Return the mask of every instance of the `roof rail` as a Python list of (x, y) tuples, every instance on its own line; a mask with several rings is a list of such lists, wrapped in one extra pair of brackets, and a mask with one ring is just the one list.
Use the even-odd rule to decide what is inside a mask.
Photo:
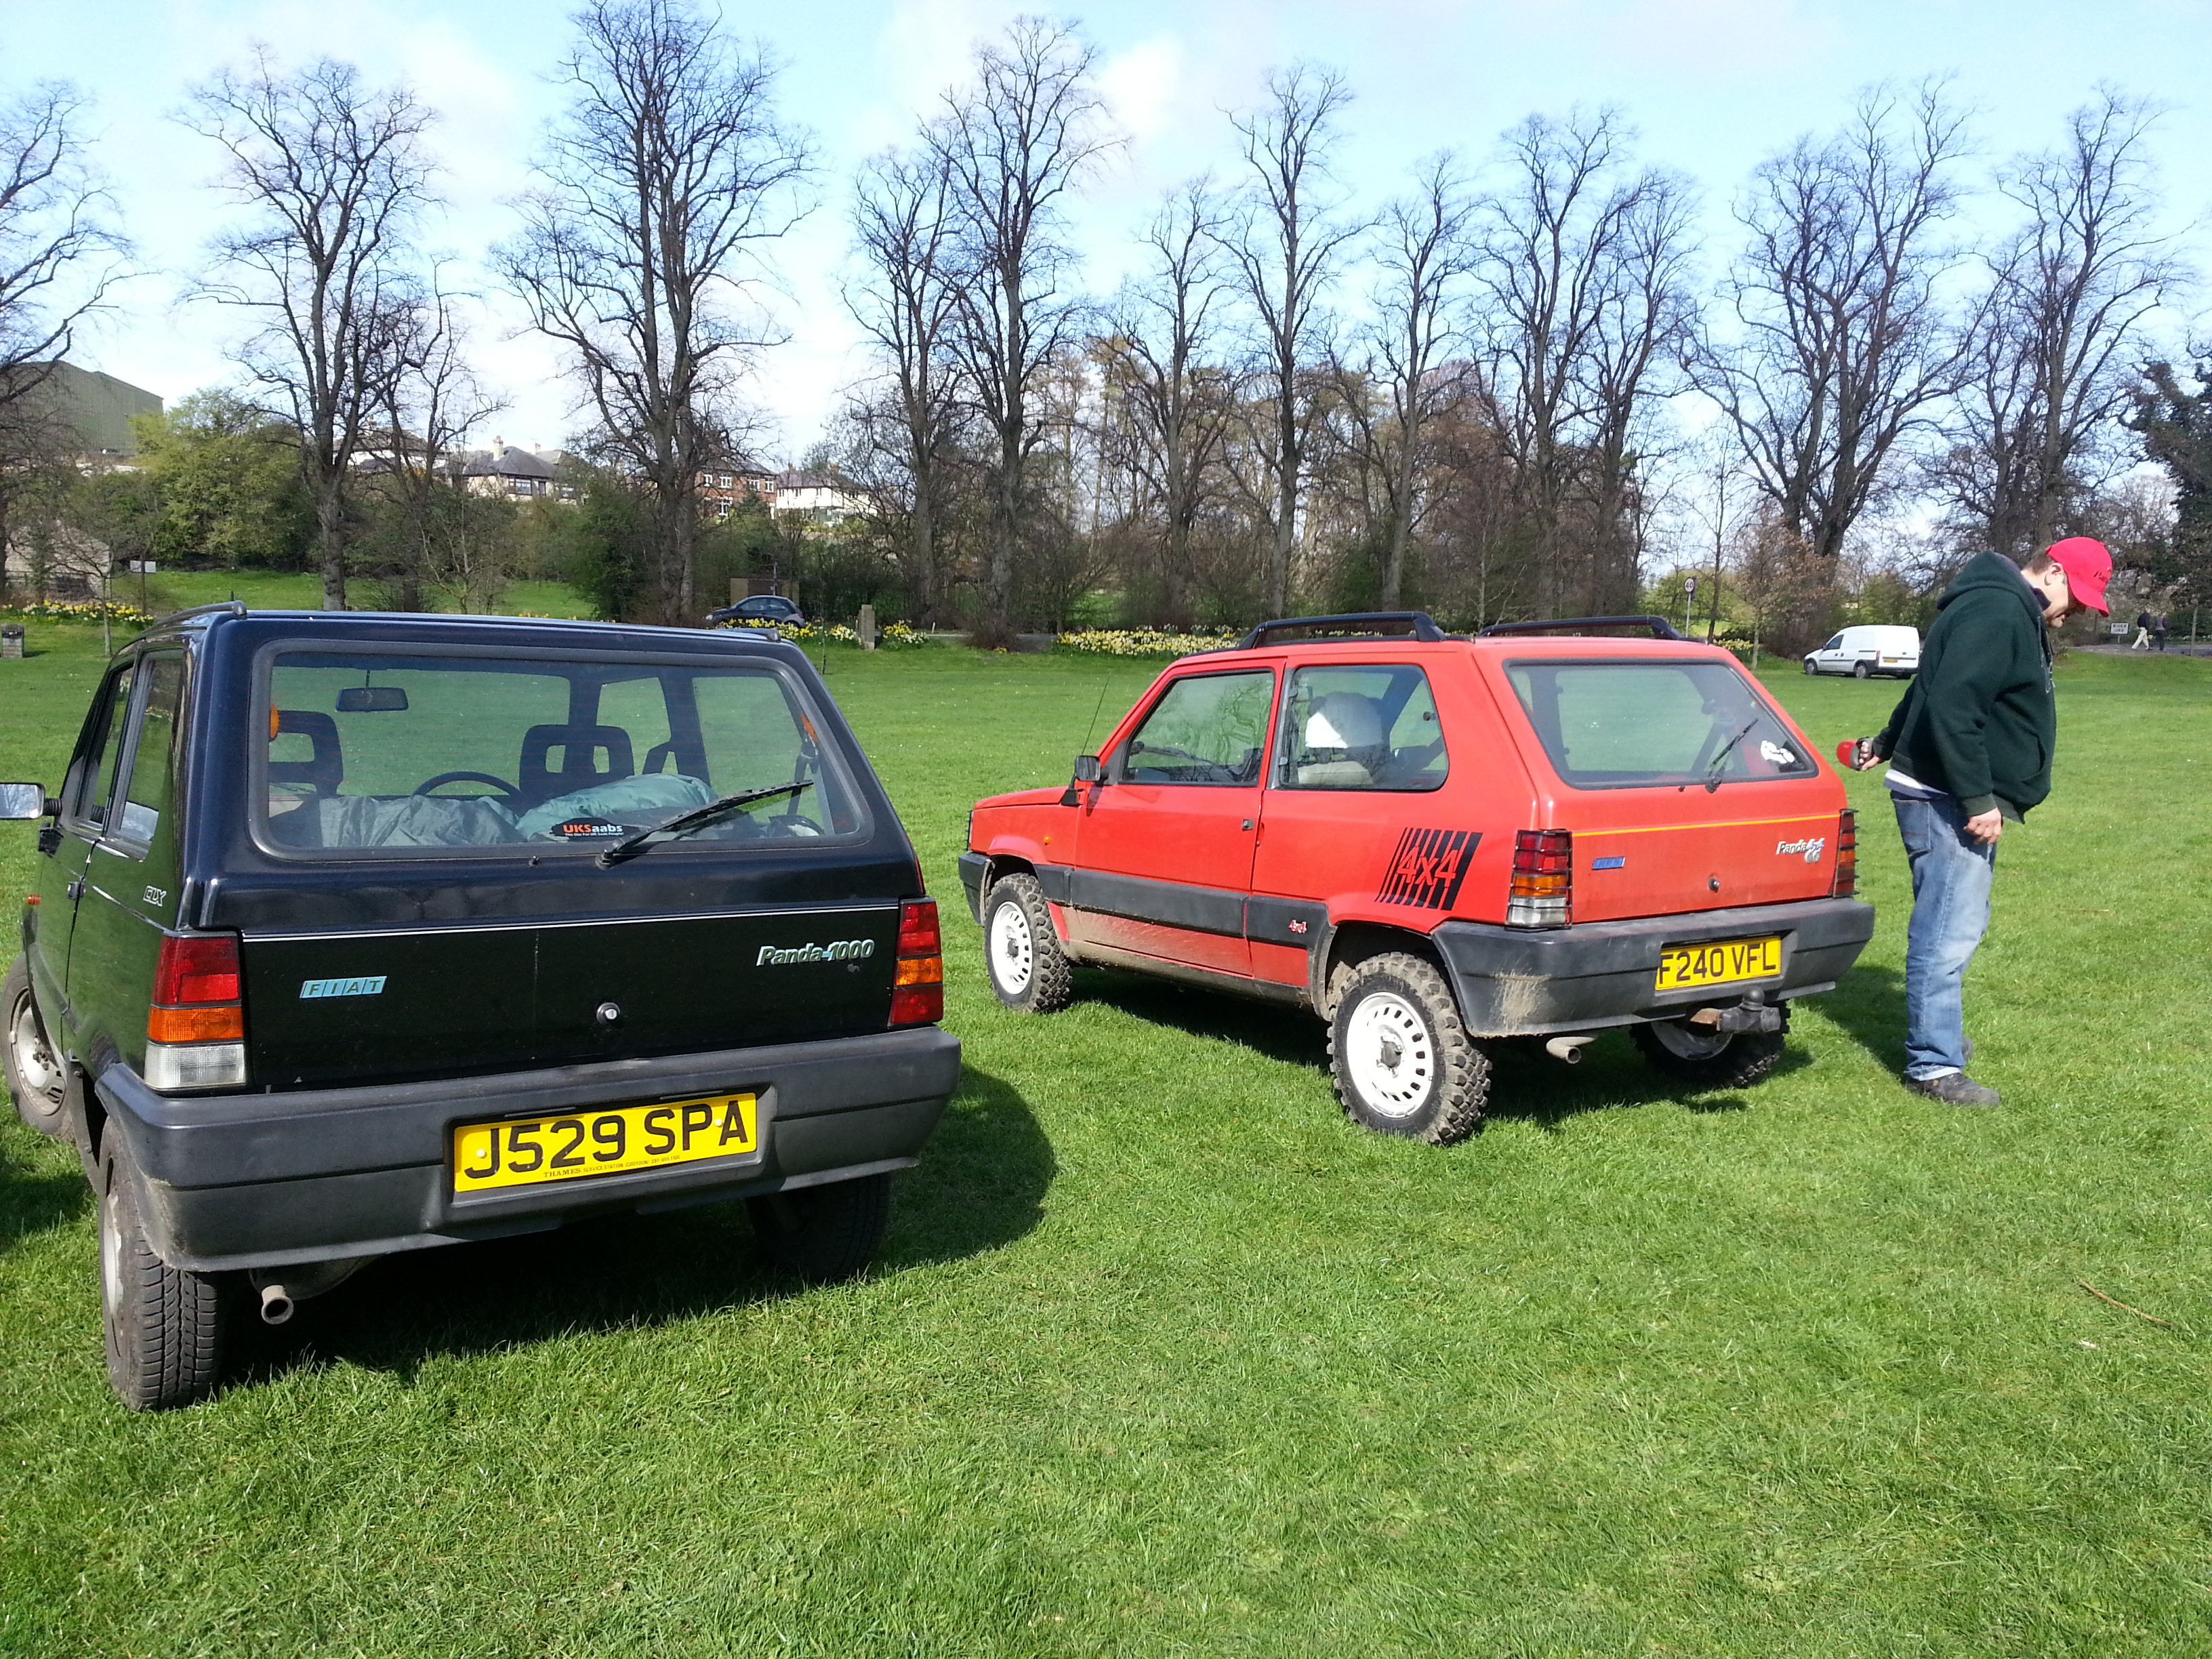
[(149, 628), (159, 627), (195, 617), (221, 612), (236, 616), (247, 615), (248, 608), (245, 602), (234, 599), (192, 607), (167, 614), (155, 619), (149, 624)]
[(1614, 628), (1647, 628), (1654, 639), (1668, 641), (1686, 641), (1686, 637), (1662, 617), (1650, 615), (1540, 620), (1494, 623), (1481, 629), (1480, 637), (1513, 634), (1536, 633), (1567, 629), (1583, 630)]
[[(1352, 636), (1380, 636), (1408, 634), (1416, 640), (1431, 642), (1445, 641), (1454, 636), (1446, 634), (1426, 612), (1417, 611), (1355, 613), (1272, 620), (1258, 625), (1246, 635), (1237, 648), (1253, 648), (1267, 642), (1271, 635), (1297, 629), (1328, 629)], [(1375, 624), (1398, 623), (1408, 625), (1399, 629), (1386, 629)]]

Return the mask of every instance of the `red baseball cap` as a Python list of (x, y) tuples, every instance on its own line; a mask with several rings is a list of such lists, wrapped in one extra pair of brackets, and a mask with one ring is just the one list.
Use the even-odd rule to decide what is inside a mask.
[(2072, 598), (2078, 603), (2101, 614), (2109, 615), (2104, 591), (2112, 571), (2112, 559), (2103, 543), (2084, 536), (2061, 539), (2047, 550), (2047, 556), (2065, 572)]

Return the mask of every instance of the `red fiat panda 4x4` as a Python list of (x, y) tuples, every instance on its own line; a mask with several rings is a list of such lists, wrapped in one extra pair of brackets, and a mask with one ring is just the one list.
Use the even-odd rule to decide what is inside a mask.
[(986, 941), (993, 989), (1009, 1008), (1045, 1012), (1068, 1000), (1072, 962), (1125, 968), (1304, 1006), (1328, 1021), (1333, 1073), (1346, 1111), (1369, 1127), (1446, 1145), (1478, 1126), (1490, 1084), (1483, 1040), (1534, 1036), (1568, 1060), (1601, 1031), (1626, 1027), (1655, 1066), (1696, 1088), (1747, 1086), (1780, 1057), (1790, 1000), (1833, 988), (1872, 933), (1873, 908), (1854, 897), (1855, 830), (1842, 783), (1765, 690), (1725, 651), (1687, 641), (1656, 617), (1499, 625), (1473, 639), (1446, 635), (1424, 613), (1267, 623), (1234, 648), (1182, 659), (1168, 667), (1094, 756), (1079, 757), (1071, 786), (989, 797), (975, 807), (960, 875)]

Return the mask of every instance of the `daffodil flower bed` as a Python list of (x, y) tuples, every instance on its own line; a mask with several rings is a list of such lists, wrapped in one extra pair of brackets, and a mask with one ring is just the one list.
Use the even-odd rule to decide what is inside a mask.
[[(735, 629), (772, 629), (784, 638), (805, 644), (836, 643), (859, 646), (860, 641), (855, 628), (842, 624), (808, 624), (794, 628), (775, 623), (750, 620), (737, 620), (725, 625)], [(894, 622), (878, 629), (878, 649), (896, 649), (924, 647), (930, 641), (904, 622)]]
[(0, 617), (77, 622), (99, 622), (104, 614), (111, 622), (140, 628), (147, 625), (154, 619), (149, 612), (135, 606), (118, 602), (45, 600), (0, 606)]
[(1158, 629), (1087, 629), (1061, 633), (1056, 637), (1059, 649), (1129, 658), (1176, 657), (1231, 647), (1243, 637), (1243, 629), (1183, 632)]

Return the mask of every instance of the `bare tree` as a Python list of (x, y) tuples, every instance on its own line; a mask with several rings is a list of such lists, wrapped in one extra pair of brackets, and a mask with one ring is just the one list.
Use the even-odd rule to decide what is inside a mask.
[(1888, 464), (1902, 441), (1923, 428), (1959, 386), (1970, 335), (1954, 324), (1939, 289), (1961, 254), (1942, 238), (1959, 200), (1951, 171), (1965, 147), (1964, 118), (1932, 82), (1906, 97), (1885, 86), (1861, 95), (1843, 132), (1823, 143), (1808, 137), (1759, 165), (1738, 216), (1749, 236), (1726, 286), (1741, 337), (1700, 349), (1697, 383), (1719, 404), (1742, 445), (1759, 489), (1780, 514), (1780, 528), (1829, 561), (1887, 479)]
[(929, 150), (918, 156), (886, 154), (862, 172), (853, 212), (866, 277), (845, 291), (846, 304), (877, 349), (888, 393), (884, 420), (872, 408), (857, 411), (864, 431), (903, 483), (904, 551), (901, 557), (914, 607), (927, 626), (935, 626), (943, 599), (939, 542), (958, 441), (960, 386), (950, 355), (965, 280), (951, 201), (951, 171), (943, 155)]
[(302, 480), (313, 501), (325, 608), (346, 608), (347, 495), (354, 457), (380, 410), (396, 365), (395, 338), (416, 295), (411, 235), (429, 197), (430, 165), (422, 142), (432, 115), (404, 87), (370, 91), (352, 66), (324, 58), (288, 76), (264, 51), (245, 72), (224, 72), (197, 92), (187, 124), (228, 153), (222, 186), (248, 211), (247, 222), (215, 240), (216, 268), (201, 291), (257, 314), (262, 325), (240, 348), (239, 360), (266, 397), (297, 428)]
[(1414, 195), (1391, 203), (1383, 214), (1375, 252), (1380, 276), (1375, 295), (1370, 379), (1380, 382), (1388, 422), (1379, 429), (1371, 422), (1361, 423), (1382, 489), (1385, 513), (1379, 603), (1387, 611), (1401, 604), (1408, 544), (1427, 505), (1420, 489), (1426, 476), (1425, 438), (1437, 416), (1467, 392), (1467, 376), (1446, 366), (1460, 335), (1460, 289), (1474, 260), (1468, 233), (1474, 210), (1452, 155), (1447, 151), (1432, 157), (1420, 170)]
[(2114, 465), (2126, 464), (2110, 443), (2136, 386), (2134, 350), (2148, 320), (2185, 277), (2168, 238), (2155, 229), (2158, 196), (2145, 149), (2156, 110), (2107, 87), (2094, 103), (2070, 112), (2062, 148), (2020, 158), (2000, 174), (1999, 187), (2025, 210), (2027, 222), (1992, 258), (1993, 285), (1975, 331), (1950, 447), (1931, 471), (1975, 544), (2020, 557), (2063, 534)]
[(1514, 460), (1542, 604), (1554, 615), (1582, 605), (1617, 605), (1624, 581), (1632, 589), (1635, 536), (1630, 520), (1632, 445), (1657, 389), (1654, 380), (1687, 319), (1680, 277), (1689, 251), (1686, 192), (1668, 175), (1650, 172), (1624, 178), (1627, 136), (1617, 111), (1605, 109), (1559, 120), (1534, 115), (1505, 136), (1508, 182), (1483, 203), (1477, 272), (1486, 398), (1493, 423)]
[(1032, 15), (1012, 22), (1004, 41), (978, 47), (973, 86), (946, 94), (941, 117), (927, 129), (924, 138), (948, 173), (968, 277), (959, 287), (959, 325), (954, 343), (971, 403), (992, 430), (994, 447), (981, 636), (994, 640), (1008, 632), (1028, 499), (1024, 468), (1044, 429), (1030, 406), (1040, 378), (1073, 333), (1081, 311), (1078, 299), (1060, 290), (1074, 258), (1060, 237), (1066, 198), (1115, 140), (1103, 131), (1093, 80), (1096, 51), (1071, 30)]
[(73, 439), (45, 393), (55, 365), (70, 352), (76, 326), (100, 305), (117, 273), (123, 242), (113, 225), (106, 194), (88, 163), (82, 127), (88, 104), (83, 94), (65, 84), (48, 83), (33, 88), (0, 106), (0, 586), (4, 586), (10, 506), (27, 490), (53, 479), (54, 464)]
[(501, 273), (529, 309), (534, 326), (566, 349), (597, 428), (597, 447), (647, 485), (652, 506), (651, 550), (659, 619), (671, 625), (690, 619), (695, 610), (699, 471), (730, 452), (734, 383), (761, 349), (779, 338), (757, 304), (762, 246), (783, 234), (805, 210), (797, 193), (809, 167), (805, 143), (780, 123), (773, 109), (774, 71), (761, 52), (734, 49), (687, 0), (590, 0), (577, 19), (580, 40), (562, 72), (573, 95), (538, 167), (544, 184), (523, 200), (524, 229), (495, 257)]
[(1326, 303), (1346, 247), (1364, 228), (1339, 214), (1342, 199), (1331, 196), (1330, 153), (1340, 136), (1337, 120), (1352, 96), (1338, 70), (1302, 64), (1270, 76), (1268, 100), (1261, 108), (1233, 117), (1249, 173), (1238, 222), (1228, 245), (1259, 327), (1261, 367), (1272, 416), (1271, 448), (1267, 454), (1273, 533), (1262, 599), (1268, 614), (1279, 616), (1287, 611), (1307, 441), (1316, 406), (1312, 392), (1316, 361), (1328, 357)]
[(434, 291), (401, 319), (394, 331), (395, 372), (385, 382), (384, 428), (374, 442), (404, 550), (390, 578), (398, 588), (397, 609), (417, 610), (421, 584), (446, 593), (467, 611), (487, 611), (505, 583), (510, 537), (501, 537), (467, 495), (455, 450), (466, 434), (504, 405), (483, 389), (471, 369), (450, 295)]
[(1161, 614), (1179, 623), (1188, 621), (1192, 539), (1206, 497), (1207, 469), (1227, 435), (1234, 393), (1231, 374), (1212, 356), (1218, 332), (1215, 313), (1222, 298), (1218, 210), (1208, 181), (1201, 178), (1170, 194), (1143, 234), (1147, 268), (1123, 288), (1113, 304), (1100, 352), (1112, 415), (1105, 453), (1134, 475), (1141, 501), (1158, 521)]

